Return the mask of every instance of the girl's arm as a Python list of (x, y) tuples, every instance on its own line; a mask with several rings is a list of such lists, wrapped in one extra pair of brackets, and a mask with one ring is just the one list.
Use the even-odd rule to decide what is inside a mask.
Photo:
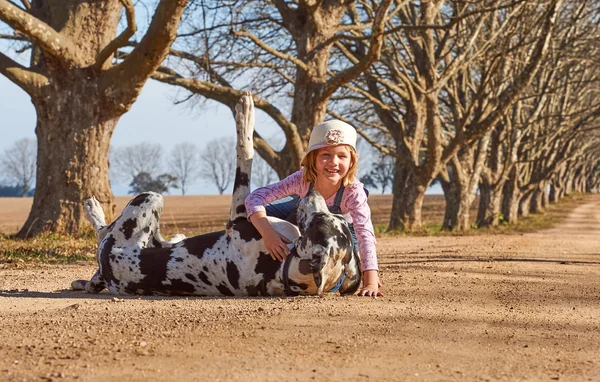
[(286, 244), (289, 240), (274, 230), (266, 216), (265, 206), (273, 201), (278, 200), (290, 195), (302, 195), (303, 189), (303, 185), (301, 179), (301, 171), (298, 171), (279, 182), (263, 187), (257, 189), (245, 198), (245, 205), (248, 216), (248, 220), (252, 223), (262, 236), (266, 248), (273, 259), (281, 261), (289, 254), (289, 250)]
[(266, 248), (273, 259), (276, 260), (283, 261), (290, 251), (286, 244), (291, 242), (286, 237), (282, 235), (274, 229), (272, 227), (264, 211), (258, 211), (249, 217), (250, 222), (254, 225), (261, 235)]
[(356, 183), (348, 188), (344, 205), (352, 218), (358, 244), (362, 270), (363, 268), (363, 285), (359, 293), (360, 296), (368, 296), (375, 297), (384, 295), (380, 292), (381, 285), (378, 274), (378, 268), (376, 252), (376, 242), (373, 225), (372, 225), (370, 209), (367, 200), (367, 196), (361, 183)]

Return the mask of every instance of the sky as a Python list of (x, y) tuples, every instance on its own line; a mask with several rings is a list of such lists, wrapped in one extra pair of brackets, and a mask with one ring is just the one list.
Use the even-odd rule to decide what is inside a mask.
[[(182, 142), (192, 142), (201, 149), (211, 140), (223, 137), (235, 137), (235, 121), (229, 109), (215, 102), (204, 102), (202, 106), (196, 105), (194, 109), (185, 104), (174, 105), (173, 100), (183, 98), (175, 87), (149, 80), (129, 112), (122, 116), (115, 130), (111, 143), (112, 148), (132, 145), (142, 141), (160, 144), (163, 148), (164, 159), (175, 145)], [(4, 76), (0, 75), (0, 137), (0, 154), (18, 140), (24, 138), (35, 138), (34, 130), (36, 121), (35, 111), (28, 95)], [(282, 134), (276, 125), (261, 111), (257, 109), (255, 128), (263, 137), (275, 137)], [(201, 179), (188, 187), (187, 195), (209, 195), (218, 193), (216, 187), (205, 180)], [(128, 195), (129, 188), (127, 183), (111, 179), (113, 193), (117, 196)], [(428, 189), (428, 194), (440, 194), (442, 189), (438, 186)], [(172, 190), (170, 194), (179, 195), (179, 190)]]
[[(132, 145), (142, 141), (161, 144), (165, 160), (175, 144), (183, 142), (190, 142), (195, 144), (201, 149), (211, 140), (223, 137), (235, 137), (235, 122), (229, 109), (215, 102), (210, 102), (192, 109), (186, 105), (174, 105), (173, 100), (183, 98), (177, 92), (176, 88), (154, 81), (148, 81), (137, 100), (129, 111), (121, 117), (115, 130), (111, 143), (112, 148)], [(34, 132), (36, 120), (35, 110), (28, 95), (1, 74), (0, 77), (0, 153), (22, 138), (35, 138)], [(255, 129), (264, 136), (268, 137), (280, 134), (279, 129), (261, 112), (257, 110)], [(216, 194), (218, 189), (204, 180), (200, 180), (189, 187), (187, 194)], [(127, 195), (129, 186), (111, 178), (111, 183), (114, 195)], [(178, 194), (179, 190), (172, 190), (171, 194)]]

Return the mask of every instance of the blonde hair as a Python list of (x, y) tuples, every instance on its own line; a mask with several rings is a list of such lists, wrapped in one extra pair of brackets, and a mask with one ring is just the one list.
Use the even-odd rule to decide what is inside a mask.
[[(301, 162), (302, 172), (302, 180), (306, 182), (313, 183), (317, 180), (316, 160), (320, 149), (319, 149), (308, 152)], [(344, 186), (348, 186), (354, 182), (356, 177), (358, 161), (358, 154), (352, 146), (346, 144), (342, 145), (347, 148), (350, 154), (350, 166), (345, 176), (343, 177), (342, 182)]]

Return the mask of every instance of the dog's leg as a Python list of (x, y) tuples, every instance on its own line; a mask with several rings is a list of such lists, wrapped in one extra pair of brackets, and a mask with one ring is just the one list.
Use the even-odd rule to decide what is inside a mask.
[(100, 203), (93, 195), (92, 198), (87, 199), (84, 203), (84, 209), (85, 215), (88, 220), (92, 225), (96, 233), (98, 240), (99, 244), (106, 235), (108, 231), (105, 220), (105, 216)]
[(253, 142), (254, 120), (254, 106), (251, 94), (247, 92), (240, 100), (235, 107), (236, 115), (237, 143), (236, 150), (236, 163), (237, 165), (232, 196), (232, 201), (228, 226), (229, 228), (238, 219), (247, 217), (244, 201), (246, 197), (250, 192), (250, 181), (251, 177), (252, 161), (254, 153)]
[(90, 281), (84, 280), (74, 280), (71, 284), (72, 290), (84, 290), (92, 294), (97, 294), (106, 288), (106, 284), (101, 277), (98, 269), (92, 277)]

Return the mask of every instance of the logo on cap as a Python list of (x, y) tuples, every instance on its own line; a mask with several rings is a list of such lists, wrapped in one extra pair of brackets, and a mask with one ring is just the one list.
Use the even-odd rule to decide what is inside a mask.
[(338, 129), (333, 129), (326, 132), (325, 138), (322, 143), (326, 143), (328, 145), (336, 145), (342, 143), (344, 140), (344, 136), (343, 131), (342, 131)]

